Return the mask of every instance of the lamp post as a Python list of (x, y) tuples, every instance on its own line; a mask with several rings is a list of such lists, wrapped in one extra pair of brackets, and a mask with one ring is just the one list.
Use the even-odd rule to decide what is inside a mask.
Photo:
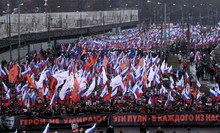
[(48, 8), (47, 10), (48, 7), (47, 0), (44, 0), (45, 4), (44, 2), (45, 11), (46, 17), (45, 15), (46, 19), (45, 17), (46, 22), (46, 26), (48, 35), (48, 39), (47, 46), (49, 49), (51, 46), (50, 42), (51, 44), (50, 34), (50, 21), (51, 19), (49, 15), (48, 14)]
[(12, 61), (12, 51), (11, 38), (11, 20), (10, 11), (10, 7), (9, 0), (7, 0), (7, 17), (8, 21), (7, 26), (8, 24), (7, 28), (8, 26), (8, 34), (10, 49), (10, 61)]
[(20, 11), (21, 1), (19, 0), (18, 3), (18, 63), (20, 66), (20, 49), (21, 45), (20, 38)]
[(166, 50), (166, 46), (167, 48), (166, 43), (167, 40), (166, 39), (166, 35), (167, 21), (167, 5), (168, 4), (164, 3), (164, 39), (165, 45), (164, 43), (165, 47), (165, 52)]

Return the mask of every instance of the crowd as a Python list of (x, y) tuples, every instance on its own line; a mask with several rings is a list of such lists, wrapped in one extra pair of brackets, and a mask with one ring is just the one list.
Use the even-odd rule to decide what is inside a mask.
[[(98, 38), (92, 38), (82, 39), (76, 44), (71, 44), (67, 45), (63, 44), (58, 48), (47, 50), (35, 51), (34, 57), (27, 57), (27, 61), (19, 65), (15, 62), (3, 62), (0, 68), (1, 76), (0, 80), (1, 94), (1, 110), (0, 115), (4, 115), (8, 116), (25, 114), (26, 115), (49, 116), (70, 114), (91, 113), (106, 113), (129, 112), (155, 114), (159, 113), (182, 112), (211, 112), (219, 110), (218, 103), (219, 86), (217, 83), (215, 88), (210, 88), (210, 94), (213, 90), (216, 94), (215, 96), (206, 96), (201, 87), (199, 81), (193, 83), (192, 78), (186, 69), (173, 70), (172, 66), (168, 66), (167, 60), (169, 52), (165, 51), (166, 58), (160, 59), (157, 52), (158, 48), (159, 40), (154, 40), (159, 33), (155, 34), (155, 31), (145, 32), (138, 30), (124, 30), (120, 35), (102, 36), (102, 39)], [(196, 51), (191, 53), (193, 58), (192, 63), (196, 63), (198, 72), (200, 65), (197, 64), (202, 64), (202, 70), (212, 63), (205, 59), (207, 57)], [(174, 35), (173, 42), (178, 41)], [(197, 79), (203, 78), (201, 73)]]

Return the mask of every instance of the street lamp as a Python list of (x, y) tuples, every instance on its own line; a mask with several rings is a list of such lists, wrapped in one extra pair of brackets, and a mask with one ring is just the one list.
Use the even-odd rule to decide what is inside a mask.
[(18, 0), (18, 63), (20, 66), (20, 49), (21, 45), (20, 34), (20, 10), (21, 2), (22, 1)]
[(48, 7), (47, 0), (44, 0), (45, 4), (44, 2), (45, 11), (46, 17), (45, 15), (46, 19), (45, 17), (46, 22), (46, 26), (48, 35), (48, 40), (47, 44), (48, 42), (47, 47), (50, 48), (51, 46), (50, 42), (51, 44), (50, 34), (50, 23), (51, 19), (49, 14), (48, 16), (48, 8), (47, 10)]
[(10, 11), (10, 7), (9, 0), (7, 0), (7, 11), (6, 9), (7, 17), (7, 31), (9, 40), (10, 50), (10, 61), (12, 61), (12, 51), (11, 38), (11, 20)]
[(62, 7), (58, 5), (56, 8), (57, 8), (58, 12), (60, 12), (60, 7)]

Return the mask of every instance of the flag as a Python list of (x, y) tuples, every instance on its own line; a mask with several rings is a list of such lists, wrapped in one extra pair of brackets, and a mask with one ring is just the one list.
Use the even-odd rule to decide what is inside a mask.
[(29, 69), (21, 73), (22, 77), (26, 77), (29, 73), (30, 75), (32, 71), (30, 68), (30, 67), (27, 68)]
[(1, 67), (1, 64), (0, 67), (0, 76), (1, 78), (5, 78), (6, 77), (6, 73), (4, 71)]
[(216, 94), (217, 92), (217, 97), (219, 101), (220, 99), (220, 93), (219, 86), (216, 82), (215, 89)]
[(171, 94), (171, 90), (168, 95), (168, 97), (165, 103), (165, 107), (172, 106), (172, 102), (174, 102), (174, 99)]
[(85, 131), (85, 133), (94, 133), (94, 131), (96, 127), (96, 122), (93, 126), (93, 127), (90, 128)]
[(99, 57), (100, 53), (98, 53), (94, 58), (92, 54), (91, 54), (88, 61), (85, 65), (84, 67), (87, 71), (89, 69), (95, 64)]
[(108, 58), (106, 56), (105, 54), (102, 65), (103, 66), (105, 70), (107, 70)]
[(151, 66), (150, 71), (148, 77), (148, 81), (150, 82), (154, 80), (155, 72)]
[(6, 93), (6, 100), (10, 100), (10, 89), (8, 89)]
[(74, 77), (74, 82), (73, 89), (71, 93), (73, 103), (74, 102), (78, 102), (76, 101), (80, 100), (81, 95), (79, 98), (78, 94), (80, 90), (80, 87), (78, 81), (76, 77)]
[(161, 84), (160, 95), (164, 96), (167, 91), (166, 88), (162, 85)]
[(108, 80), (107, 75), (106, 77), (106, 72), (103, 66), (102, 69), (102, 79), (103, 83), (102, 81), (102, 87), (104, 87), (104, 86)]
[(214, 90), (210, 89), (210, 95), (212, 99), (216, 99), (217, 95), (217, 94)]
[(52, 98), (51, 97), (50, 105), (56, 104), (57, 100), (58, 102), (59, 95), (58, 97), (58, 92), (55, 92)]
[(64, 100), (66, 93), (66, 91), (69, 87), (69, 81), (68, 78), (62, 87), (59, 94), (59, 98), (62, 100)]
[(17, 93), (20, 93), (21, 91), (21, 87), (22, 87), (20, 83), (15, 89), (16, 94)]
[(8, 74), (8, 80), (13, 83), (15, 83), (17, 81), (19, 72), (19, 69), (17, 64), (15, 64), (10, 70)]
[(149, 105), (154, 106), (154, 100), (155, 102), (154, 97), (151, 93), (149, 100), (148, 99), (148, 103)]
[(129, 68), (124, 69), (121, 73), (121, 74), (123, 77), (126, 76), (127, 72), (128, 73)]
[(164, 74), (164, 69), (165, 71), (166, 67), (165, 59), (162, 63), (160, 68), (163, 74)]
[(21, 89), (22, 92), (27, 92), (28, 90), (28, 84), (25, 84)]
[(120, 67), (121, 71), (123, 71), (128, 68), (130, 63), (129, 64), (129, 59), (127, 59), (124, 61), (125, 62), (121, 64)]
[(37, 89), (37, 87), (35, 83), (34, 78), (33, 78), (29, 75), (27, 75), (28, 85), (30, 87)]
[(116, 88), (112, 88), (111, 98), (116, 97), (117, 96), (118, 88), (119, 87), (114, 87)]
[(185, 76), (185, 81), (189, 83), (189, 76), (187, 72), (185, 74), (186, 78)]
[(196, 97), (196, 105), (198, 105), (200, 101), (201, 97), (200, 92), (199, 90)]
[(8, 90), (8, 88), (2, 80), (2, 86), (3, 84), (2, 88), (4, 92), (7, 92)]
[(122, 77), (123, 76), (119, 75), (117, 76), (112, 79), (111, 78), (110, 86), (113, 88), (115, 88), (121, 85), (122, 83)]
[(187, 93), (185, 89), (184, 89), (182, 93), (182, 97), (186, 102), (186, 103), (190, 104), (191, 100), (189, 95), (187, 95)]
[(172, 77), (173, 76), (170, 76), (169, 81), (169, 83), (171, 90), (174, 88), (174, 81)]
[(32, 101), (30, 101), (32, 105), (35, 105), (36, 96), (35, 92), (32, 92), (31, 97), (30, 95), (30, 100)]
[(199, 89), (201, 86), (200, 82), (197, 80), (196, 84)]
[(49, 124), (50, 123), (48, 123), (43, 132), (44, 133), (49, 133), (49, 127), (50, 129)]
[(87, 98), (85, 99), (89, 98), (89, 97), (92, 93), (95, 88), (96, 83), (95, 80), (94, 78), (90, 86), (86, 92), (84, 93), (82, 97)]
[(108, 94), (108, 91), (107, 84), (102, 91), (100, 97), (103, 98)]

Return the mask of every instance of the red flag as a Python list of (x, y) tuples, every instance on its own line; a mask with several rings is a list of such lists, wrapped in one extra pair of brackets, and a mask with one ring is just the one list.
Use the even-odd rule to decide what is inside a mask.
[(36, 89), (37, 87), (33, 80), (30, 76), (31, 75), (27, 75), (28, 85), (28, 86)]
[(16, 82), (18, 78), (17, 78), (19, 73), (19, 69), (16, 63), (10, 70), (8, 76), (8, 80), (13, 83), (15, 83)]
[(86, 65), (85, 63), (85, 69), (88, 70), (89, 69), (95, 64), (99, 57), (100, 53), (100, 51), (94, 58), (93, 55), (90, 55), (89, 59), (87, 63)]
[(80, 96), (79, 98), (78, 93), (80, 89), (80, 87), (76, 78), (75, 76), (74, 78), (74, 85), (73, 89), (71, 93), (73, 102), (76, 102), (80, 100)]
[(52, 98), (54, 94), (57, 82), (56, 78), (52, 78), (51, 85), (50, 83), (50, 88), (51, 92), (50, 93), (50, 98)]

